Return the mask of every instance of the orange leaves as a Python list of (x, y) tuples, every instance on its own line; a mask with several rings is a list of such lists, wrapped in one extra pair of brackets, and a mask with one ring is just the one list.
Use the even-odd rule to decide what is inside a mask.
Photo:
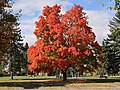
[(63, 57), (68, 55), (68, 51), (67, 53), (68, 48), (66, 47), (62, 47), (57, 50), (58, 56), (63, 56)]
[(68, 68), (69, 64), (68, 65), (68, 60), (64, 59), (59, 59), (58, 64), (59, 62), (59, 66), (61, 70), (66, 70)]
[(40, 20), (37, 22), (35, 22), (36, 26), (36, 31), (35, 29), (34, 33), (36, 36), (37, 37), (38, 37), (43, 33), (41, 32), (47, 28), (47, 24), (46, 19), (42, 16), (39, 17)]
[(81, 52), (80, 52), (75, 48), (77, 47), (62, 47), (57, 50), (58, 56), (63, 57), (67, 57), (72, 56), (81, 57), (82, 59), (82, 55)]
[(29, 62), (33, 62), (34, 59), (38, 56), (39, 56), (41, 50), (42, 52), (44, 48), (43, 49), (43, 45), (39, 45), (37, 46), (33, 46), (29, 47), (27, 53), (28, 51), (28, 60)]
[(44, 9), (42, 13), (44, 16), (47, 16), (51, 13), (52, 7), (47, 6), (45, 7), (44, 8)]
[(84, 14), (86, 13), (82, 12), (82, 10), (83, 8), (79, 5), (75, 5), (72, 7), (73, 8), (67, 11), (66, 12), (62, 17), (62, 21), (66, 26), (70, 25), (70, 26), (75, 24), (79, 21), (77, 20), (81, 20), (80, 19), (85, 17)]
[(39, 63), (40, 62), (46, 62), (46, 56), (41, 54), (37, 57), (37, 61), (35, 61)]
[[(30, 70), (37, 71), (37, 72), (41, 71), (41, 70), (50, 72), (53, 68), (58, 68), (61, 70), (65, 70), (70, 66), (79, 65), (80, 62), (79, 60), (85, 60), (87, 56), (88, 57), (92, 56), (92, 50), (93, 50), (95, 55), (97, 50), (95, 50), (94, 51), (94, 47), (96, 49), (100, 46), (95, 41), (95, 34), (91, 31), (91, 27), (88, 26), (87, 23), (85, 15), (85, 14), (82, 10), (84, 9), (79, 5), (75, 5), (69, 10), (64, 14), (59, 15), (60, 11), (60, 6), (56, 4), (53, 7), (45, 6), (42, 15), (40, 16), (38, 21), (34, 24), (36, 24), (36, 29), (34, 32), (34, 33), (37, 37), (37, 41), (36, 41), (34, 46), (31, 46), (28, 50), (28, 61), (32, 63), (29, 67)], [(81, 62), (85, 62), (83, 61), (81, 61)]]
[(86, 50), (84, 53), (85, 55), (90, 56), (92, 53), (92, 51), (90, 50)]
[(36, 46), (43, 44), (42, 43), (41, 39), (37, 39), (37, 41), (35, 43)]
[(71, 26), (70, 29), (69, 27), (67, 31), (66, 29), (66, 34), (70, 36), (73, 35), (75, 36), (79, 33), (77, 33), (79, 29), (79, 27), (77, 26)]
[(48, 46), (44, 46), (44, 51), (46, 54), (46, 51), (49, 55), (49, 53), (54, 51), (56, 47), (54, 45), (50, 46), (52, 45), (46, 45)]
[(61, 5), (58, 6), (56, 3), (53, 7), (53, 10), (52, 11), (56, 13), (60, 13), (61, 9), (60, 11), (61, 8)]
[(77, 51), (76, 47), (69, 47), (68, 49), (68, 53), (70, 53), (76, 56), (80, 55), (79, 54), (78, 49)]
[(34, 55), (35, 51), (34, 49), (36, 48), (34, 46), (30, 46), (32, 47), (29, 47), (27, 53), (28, 51), (28, 61), (31, 62), (32, 62), (35, 57), (35, 53)]
[(53, 12), (57, 14), (58, 12), (59, 14), (61, 7), (60, 9), (60, 5), (59, 7), (57, 4), (52, 7), (50, 7), (48, 6), (44, 7), (44, 9), (42, 13), (43, 15), (47, 17), (51, 12)]
[(61, 44), (62, 43), (58, 40), (57, 40), (53, 42), (53, 46), (54, 45), (57, 47), (59, 47)]
[(45, 16), (49, 29), (52, 29), (54, 27), (51, 25), (55, 25), (55, 24), (60, 22), (59, 17), (60, 19), (60, 15), (58, 14), (60, 11), (60, 6), (58, 6), (57, 4), (52, 7), (46, 6), (43, 11), (43, 15)]
[(55, 25), (55, 24), (60, 22), (58, 16), (58, 14), (56, 14), (54, 12), (50, 13), (50, 14), (47, 19), (47, 21), (49, 25), (49, 26), (51, 30), (51, 25)]
[(68, 60), (60, 58), (58, 59), (57, 59), (52, 62), (52, 66), (58, 68), (60, 68), (62, 70), (66, 70), (68, 68), (69, 64), (68, 65)]
[(39, 19), (41, 19), (37, 22), (35, 22), (36, 26), (36, 28), (40, 28), (46, 26), (47, 21), (46, 20), (43, 16), (40, 16)]
[(90, 32), (88, 35), (88, 36), (90, 40), (90, 41), (94, 41), (96, 36), (95, 35), (93, 32)]
[(84, 19), (80, 19), (79, 21), (78, 19), (78, 24), (81, 26), (85, 26), (86, 24), (86, 20)]
[(61, 23), (57, 23), (54, 25), (52, 30), (57, 33), (62, 34), (65, 28), (65, 26)]

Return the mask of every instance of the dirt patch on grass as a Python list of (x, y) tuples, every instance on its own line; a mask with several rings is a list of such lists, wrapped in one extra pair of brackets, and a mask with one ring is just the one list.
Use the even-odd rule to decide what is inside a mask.
[(115, 87), (107, 84), (99, 83), (100, 84), (94, 83), (72, 83), (74, 84), (70, 84), (66, 85), (66, 87), (71, 88), (115, 88)]

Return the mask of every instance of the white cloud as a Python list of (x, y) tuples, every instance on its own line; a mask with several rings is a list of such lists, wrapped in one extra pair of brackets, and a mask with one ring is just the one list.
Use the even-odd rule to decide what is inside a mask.
[(24, 37), (23, 40), (24, 38), (23, 42), (26, 43), (27, 42), (29, 46), (33, 45), (36, 40), (36, 39), (35, 35), (31, 34), (23, 34)]
[(19, 19), (21, 19), (20, 22), (20, 27), (22, 31), (22, 35), (25, 36), (24, 41), (24, 42), (28, 42), (29, 45), (33, 45), (35, 41), (35, 35), (33, 33), (35, 29), (35, 21), (37, 21), (42, 12), (40, 12), (44, 9), (42, 8), (47, 5), (52, 6), (56, 4), (57, 3), (58, 5), (62, 5), (62, 9), (61, 12), (63, 13), (65, 12), (65, 8), (66, 6), (70, 6), (73, 4), (71, 3), (66, 1), (56, 0), (16, 0), (14, 6), (13, 4), (13, 9), (15, 12), (20, 10), (21, 8), (22, 12), (22, 17)]
[(30, 1), (26, 0), (16, 0), (16, 1), (13, 7), (14, 10), (17, 11), (21, 9), (22, 9), (22, 14), (26, 16), (30, 16), (28, 17), (36, 15), (36, 11), (38, 13), (39, 11), (39, 15), (40, 14), (44, 6), (48, 5), (51, 6), (55, 5), (57, 2), (58, 5), (62, 5), (62, 7), (70, 6), (73, 4), (71, 3), (66, 1), (56, 0), (28, 0)]
[(39, 20), (37, 19), (39, 18), (32, 18), (30, 19), (25, 19), (20, 21), (20, 26), (22, 30), (22, 33), (25, 34), (25, 33), (28, 34), (32, 34), (35, 29), (35, 21)]
[(36, 39), (35, 35), (33, 33), (35, 29), (35, 25), (34, 22), (37, 21), (37, 18), (33, 18), (31, 19), (21, 20), (20, 25), (20, 27), (22, 31), (22, 36), (24, 36), (24, 38), (23, 42), (26, 43), (26, 41), (29, 45), (33, 45)]
[(109, 12), (99, 11), (91, 11), (87, 10), (84, 12), (87, 12), (88, 20), (90, 26), (92, 27), (93, 31), (94, 33), (95, 31), (96, 39), (101, 45), (104, 37), (105, 38), (106, 38), (108, 33), (109, 33), (109, 29), (108, 24), (109, 24), (109, 20), (111, 20), (112, 16)]
[[(39, 15), (41, 15), (41, 11), (42, 11), (44, 6), (48, 5), (51, 6), (57, 3), (57, 4), (62, 5), (62, 10), (61, 10), (63, 14), (66, 10), (66, 7), (71, 7), (73, 4), (71, 2), (63, 0), (64, 1), (58, 0), (16, 0), (15, 4), (13, 5), (13, 9), (14, 11), (18, 11), (18, 10), (22, 9), (22, 16), (20, 21), (20, 25), (22, 32), (22, 33), (25, 37), (24, 42), (28, 42), (30, 44), (28, 45), (33, 45), (35, 41), (35, 35), (33, 33), (34, 29), (35, 31), (35, 26), (34, 22), (38, 20)], [(93, 30), (95, 33), (97, 37), (96, 37), (98, 42), (101, 43), (103, 39), (103, 38), (107, 37), (107, 33), (109, 33), (108, 25), (109, 21), (111, 18), (111, 14), (107, 12), (101, 11), (94, 11), (86, 10), (85, 13), (86, 11), (89, 18), (88, 21), (89, 21), (89, 25), (93, 28)]]

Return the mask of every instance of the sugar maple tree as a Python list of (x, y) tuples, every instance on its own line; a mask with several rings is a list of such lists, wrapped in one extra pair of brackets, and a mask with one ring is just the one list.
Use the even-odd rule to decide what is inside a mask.
[[(86, 20), (85, 14), (82, 10), (84, 9), (79, 5), (74, 5), (71, 10), (66, 11), (66, 13), (64, 14), (60, 14), (60, 12), (61, 6), (60, 6), (56, 4), (52, 7), (48, 6), (44, 7), (44, 9), (42, 13), (39, 18), (39, 21), (35, 22), (36, 26), (34, 33), (36, 35), (37, 39), (37, 40), (33, 46), (29, 47), (28, 52), (28, 60), (31, 64), (29, 66), (29, 70), (31, 71), (38, 72), (42, 71), (51, 72), (54, 68), (59, 69), (62, 71), (63, 75), (63, 80), (66, 80), (66, 70), (70, 67), (74, 67), (79, 71), (83, 71), (87, 69), (92, 70), (92, 71), (96, 69), (97, 68), (99, 64), (98, 63), (99, 58), (101, 58), (101, 54), (100, 52), (101, 48), (97, 42), (95, 40), (95, 34), (91, 31), (91, 27), (89, 27)], [(86, 67), (84, 67), (84, 64), (86, 64)]]

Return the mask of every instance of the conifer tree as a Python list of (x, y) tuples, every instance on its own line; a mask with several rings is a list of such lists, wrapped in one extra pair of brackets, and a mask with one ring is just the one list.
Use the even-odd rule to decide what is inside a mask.
[(1, 40), (0, 45), (0, 58), (4, 58), (9, 57), (10, 61), (11, 78), (12, 80), (13, 78), (13, 64), (15, 67), (15, 63), (19, 63), (20, 59), (19, 61), (20, 57), (20, 52), (23, 45), (21, 42), (22, 41), (21, 30), (20, 30), (18, 21), (20, 16), (21, 16), (20, 14), (20, 10), (18, 13), (14, 14), (13, 15), (12, 5), (13, 5), (11, 0), (0, 0), (0, 42)]
[(111, 34), (108, 35), (108, 38), (103, 41), (103, 50), (106, 61), (106, 62), (105, 66), (109, 74), (115, 74), (119, 71), (120, 65), (120, 10), (118, 10), (117, 13), (116, 13), (114, 18), (110, 21), (109, 25)]

